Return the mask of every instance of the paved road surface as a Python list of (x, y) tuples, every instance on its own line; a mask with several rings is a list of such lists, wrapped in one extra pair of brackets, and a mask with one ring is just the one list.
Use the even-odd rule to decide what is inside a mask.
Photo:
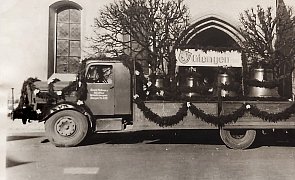
[(97, 134), (91, 137), (81, 147), (67, 148), (58, 148), (53, 146), (44, 136), (44, 132), (35, 132), (31, 133), (27, 132), (20, 133), (14, 132), (7, 137), (7, 180), (78, 180), (82, 179), (89, 180), (143, 180), (147, 179), (156, 180), (183, 180), (187, 179), (214, 180), (290, 180), (295, 180), (295, 145), (289, 142), (284, 138), (277, 139), (272, 136), (262, 137), (258, 138), (254, 146), (250, 149), (242, 151), (232, 150), (225, 147), (221, 141), (216, 131), (193, 131), (149, 131), (125, 133), (111, 133)]

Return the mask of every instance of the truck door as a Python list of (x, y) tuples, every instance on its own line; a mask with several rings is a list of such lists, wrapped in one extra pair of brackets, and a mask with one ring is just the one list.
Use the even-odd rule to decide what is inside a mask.
[(93, 64), (88, 67), (86, 75), (87, 89), (88, 90), (86, 104), (92, 111), (93, 115), (113, 115), (114, 113), (114, 106), (115, 102), (114, 97), (114, 81), (113, 66), (109, 65)]

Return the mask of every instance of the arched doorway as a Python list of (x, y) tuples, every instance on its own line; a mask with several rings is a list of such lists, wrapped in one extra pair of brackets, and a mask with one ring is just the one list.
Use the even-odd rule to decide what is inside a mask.
[[(176, 44), (176, 46), (180, 47), (193, 45), (193, 43), (204, 43), (204, 40), (208, 40), (205, 43), (209, 44), (209, 46), (211, 41), (212, 45), (223, 46), (229, 45), (230, 43), (236, 47), (239, 47), (241, 42), (243, 38), (239, 31), (236, 27), (224, 20), (223, 20), (215, 15), (208, 15), (198, 19), (197, 20), (192, 22), (190, 26), (184, 31), (181, 34)], [(220, 42), (214, 44), (213, 37), (217, 37), (217, 41)]]
[(219, 29), (212, 27), (200, 32), (197, 34), (187, 42), (186, 46), (194, 48), (199, 46), (202, 47), (208, 47), (206, 48), (212, 47), (213, 49), (216, 48), (220, 47), (221, 48), (226, 47), (230, 49), (232, 47), (233, 49), (237, 49), (238, 47), (238, 45), (234, 39), (232, 38), (227, 34)]
[[(225, 80), (227, 84), (240, 84), (240, 92), (232, 93), (224, 93), (224, 96), (238, 94), (242, 93), (242, 64), (241, 43), (243, 38), (236, 27), (235, 27), (226, 21), (214, 15), (209, 16), (205, 16), (193, 22), (191, 26), (182, 33), (176, 45), (176, 54), (178, 62), (182, 60), (184, 61), (178, 64), (178, 73), (180, 81), (179, 81), (182, 86), (199, 86), (203, 84), (207, 84), (216, 88), (217, 84)], [(205, 94), (214, 96), (219, 91), (215, 89), (215, 92), (205, 92)], [(189, 78), (190, 82), (187, 82)]]

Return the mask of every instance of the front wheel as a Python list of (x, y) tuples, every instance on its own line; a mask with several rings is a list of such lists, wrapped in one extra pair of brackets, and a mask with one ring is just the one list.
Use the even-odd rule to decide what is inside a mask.
[(85, 138), (87, 134), (89, 128), (89, 124), (87, 120), (87, 117), (82, 114), (79, 112), (72, 110), (65, 110), (58, 112), (50, 117), (45, 123), (45, 131), (46, 135), (51, 143), (58, 147), (70, 147), (75, 146), (81, 143)]
[(244, 130), (236, 129), (230, 130), (220, 129), (220, 136), (222, 140), (229, 148), (236, 149), (245, 149), (249, 147), (254, 141), (256, 136), (256, 131), (254, 130)]

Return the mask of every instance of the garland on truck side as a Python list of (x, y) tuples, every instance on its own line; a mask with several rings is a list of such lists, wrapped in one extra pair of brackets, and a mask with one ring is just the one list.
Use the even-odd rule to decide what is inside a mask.
[(186, 104), (185, 103), (181, 106), (176, 114), (171, 116), (167, 116), (161, 117), (157, 114), (153, 112), (150, 108), (147, 107), (143, 101), (138, 98), (137, 97), (134, 101), (137, 105), (137, 106), (143, 113), (146, 118), (162, 127), (172, 126), (177, 124), (181, 121), (183, 121), (183, 118), (188, 115), (187, 114), (188, 108)]
[(198, 118), (207, 123), (212, 124), (216, 126), (222, 127), (223, 126), (226, 124), (233, 123), (237, 121), (238, 119), (239, 118), (243, 116), (247, 111), (246, 105), (244, 104), (239, 108), (235, 111), (230, 114), (226, 115), (214, 116), (216, 115), (207, 114), (202, 110), (196, 107), (194, 104), (190, 103), (189, 102), (190, 106), (189, 109), (192, 114), (197, 118)]
[(271, 113), (264, 111), (258, 109), (256, 105), (244, 104), (243, 103), (241, 107), (229, 114), (216, 116), (214, 115), (205, 113), (202, 109), (200, 109), (190, 102), (183, 103), (178, 111), (175, 115), (162, 117), (155, 113), (149, 108), (145, 104), (139, 97), (135, 94), (134, 101), (137, 106), (142, 112), (147, 119), (161, 126), (162, 127), (175, 125), (176, 124), (183, 120), (184, 117), (187, 116), (187, 110), (189, 110), (195, 117), (200, 119), (200, 120), (213, 125), (221, 127), (227, 124), (234, 123), (246, 113), (248, 112), (255, 117), (261, 118), (264, 121), (273, 122), (284, 121), (291, 117), (291, 115), (295, 114), (295, 102), (289, 107), (282, 111), (277, 113)]
[(273, 122), (284, 121), (291, 117), (291, 115), (295, 114), (295, 103), (292, 103), (292, 105), (280, 112), (274, 113), (269, 113), (265, 111), (262, 111), (257, 108), (257, 106), (252, 105), (249, 112), (250, 112), (250, 114), (256, 117), (258, 117), (264, 120), (264, 121)]

